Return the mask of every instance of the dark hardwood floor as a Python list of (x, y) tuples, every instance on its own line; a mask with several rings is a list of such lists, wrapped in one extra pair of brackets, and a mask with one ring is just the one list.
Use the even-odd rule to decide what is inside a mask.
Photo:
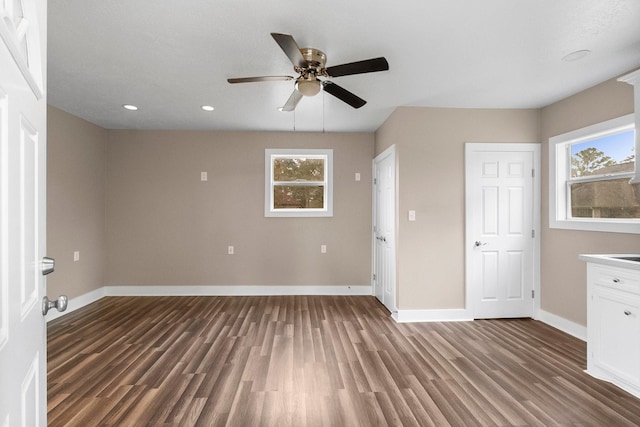
[(586, 366), (586, 344), (537, 321), (520, 319), (440, 323), (397, 324), (373, 297), (276, 296), (272, 297), (108, 297), (49, 323), (48, 330), (48, 417), (50, 426), (168, 426), (258, 426), (355, 426), (396, 425), (417, 426), (570, 425), (611, 426), (640, 425), (640, 400), (607, 383), (592, 378), (583, 372)]

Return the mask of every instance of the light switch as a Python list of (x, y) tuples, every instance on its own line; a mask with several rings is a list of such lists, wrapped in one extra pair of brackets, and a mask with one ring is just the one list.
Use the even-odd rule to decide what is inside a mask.
[(233, 255), (234, 253), (234, 246), (228, 246), (228, 253), (229, 255)]
[(325, 245), (321, 245), (321, 253), (326, 253), (327, 251), (327, 246)]
[(78, 251), (74, 251), (73, 256), (73, 261), (75, 262), (79, 261), (80, 257), (80, 252)]
[(361, 175), (358, 171), (356, 174), (355, 172), (355, 181), (360, 181), (361, 179)]
[(408, 213), (408, 220), (411, 221), (415, 221), (416, 219), (416, 214), (415, 210), (409, 210)]

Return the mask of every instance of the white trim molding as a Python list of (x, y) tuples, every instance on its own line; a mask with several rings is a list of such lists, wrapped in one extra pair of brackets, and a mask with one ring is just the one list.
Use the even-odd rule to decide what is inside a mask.
[[(570, 218), (569, 188), (567, 184), (570, 180), (568, 164), (570, 160), (570, 155), (568, 151), (570, 144), (586, 140), (607, 136), (637, 128), (634, 122), (634, 113), (626, 115), (591, 125), (549, 138), (549, 182), (549, 228), (560, 229), (640, 234), (640, 228), (637, 219), (589, 218)], [(615, 179), (614, 175), (607, 179)], [(638, 134), (636, 130), (636, 145)], [(640, 170), (636, 166), (636, 173)]]
[[(619, 78), (618, 81), (628, 83), (634, 87), (634, 103), (635, 125), (636, 132), (635, 133), (635, 153), (637, 154), (640, 150), (640, 69)], [(640, 182), (640, 168), (636, 166), (634, 176), (631, 181), (631, 183), (636, 183)]]
[[(51, 321), (73, 312), (106, 296), (270, 296), (293, 295), (350, 295), (369, 296), (373, 294), (371, 285), (357, 286), (181, 286), (105, 286), (69, 300), (66, 312), (49, 311), (46, 317), (47, 322)], [(445, 309), (419, 310), (398, 310), (392, 313), (392, 318), (399, 323), (431, 322), (474, 321), (472, 313), (465, 309)], [(540, 309), (536, 319), (586, 342), (586, 327)]]
[(587, 334), (587, 330), (586, 326), (581, 325), (540, 309), (538, 312), (538, 316), (536, 319), (553, 327), (559, 330), (575, 337), (583, 341), (586, 341)]
[[(265, 217), (333, 217), (333, 149), (265, 149)], [(313, 186), (322, 185), (323, 189), (323, 208), (308, 208), (274, 209), (274, 187), (278, 185), (283, 185), (290, 186), (294, 185)], [(302, 180), (279, 182), (274, 181), (274, 160), (278, 158), (303, 159), (324, 159), (324, 181), (306, 181)]]
[(463, 321), (473, 321), (473, 317), (470, 311), (465, 309), (436, 309), (430, 310), (398, 310), (392, 313), (392, 318), (399, 323), (424, 322), (440, 322)]
[(369, 296), (373, 294), (371, 285), (319, 286), (194, 286), (169, 285), (165, 286), (145, 285), (135, 286), (105, 286), (69, 300), (66, 312), (49, 311), (46, 317), (47, 322), (51, 321), (74, 311), (107, 296), (267, 296), (302, 295), (309, 296), (313, 295), (336, 296), (348, 295)]
[(64, 312), (59, 312), (56, 310), (50, 310), (46, 316), (46, 321), (48, 322), (56, 319), (63, 316), (71, 313), (78, 309), (90, 304), (106, 296), (105, 288), (102, 287), (95, 290), (89, 292), (80, 296), (69, 299), (66, 311)]
[(105, 296), (269, 296), (294, 295), (372, 295), (372, 289), (371, 285), (357, 286), (261, 286), (257, 285), (239, 286), (182, 286), (178, 285), (172, 286), (105, 286)]

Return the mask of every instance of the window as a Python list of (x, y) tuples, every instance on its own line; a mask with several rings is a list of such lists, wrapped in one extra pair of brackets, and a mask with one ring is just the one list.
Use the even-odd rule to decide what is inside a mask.
[(266, 149), (265, 154), (265, 216), (272, 217), (328, 217), (333, 216), (332, 205), (332, 172), (333, 150), (327, 149)]
[(611, 120), (551, 138), (550, 143), (550, 227), (570, 229), (632, 233), (640, 233), (640, 184), (630, 182), (635, 175), (635, 142), (634, 115), (629, 115)]

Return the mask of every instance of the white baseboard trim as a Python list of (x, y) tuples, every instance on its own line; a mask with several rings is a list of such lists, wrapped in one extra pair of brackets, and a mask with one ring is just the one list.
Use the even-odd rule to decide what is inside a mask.
[(51, 321), (74, 311), (107, 296), (253, 296), (316, 295), (360, 295), (364, 296), (373, 294), (372, 285), (362, 286), (105, 286), (69, 300), (67, 310), (61, 313), (55, 310), (50, 310), (46, 317), (47, 322)]
[(269, 296), (292, 295), (372, 295), (372, 287), (368, 285), (362, 286), (251, 286), (105, 286), (105, 295), (110, 296)]
[(105, 293), (105, 289), (106, 288), (102, 287), (95, 290), (89, 292), (80, 296), (69, 299), (66, 311), (64, 312), (59, 312), (54, 309), (50, 310), (45, 318), (47, 322), (51, 321), (70, 313), (76, 310), (94, 302), (102, 298), (106, 295)]
[(437, 309), (433, 310), (399, 310), (393, 313), (392, 316), (397, 323), (422, 322), (438, 322), (461, 321), (472, 321), (473, 317), (469, 311), (465, 309)]
[(587, 338), (587, 327), (568, 320), (559, 316), (540, 309), (538, 312), (537, 320), (541, 321), (551, 326), (577, 338), (585, 342)]

